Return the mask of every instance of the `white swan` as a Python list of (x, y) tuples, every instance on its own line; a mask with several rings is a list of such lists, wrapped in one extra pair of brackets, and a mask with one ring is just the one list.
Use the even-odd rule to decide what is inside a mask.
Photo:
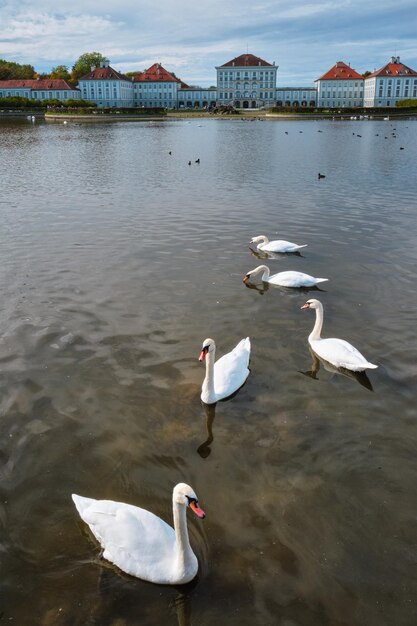
[(329, 280), (326, 278), (316, 278), (307, 274), (295, 271), (284, 271), (270, 276), (270, 269), (265, 265), (260, 265), (246, 274), (242, 281), (246, 282), (252, 276), (257, 274), (263, 270), (262, 281), (281, 286), (294, 288), (311, 287)]
[(190, 507), (198, 517), (204, 518), (205, 514), (199, 506), (197, 497), (192, 488), (183, 483), (178, 483), (173, 490), (173, 507), (174, 529), (153, 513), (133, 505), (107, 500), (96, 500), (72, 494), (72, 498), (81, 517), (89, 526), (94, 535), (104, 549), (103, 557), (113, 563), (126, 573), (154, 583), (175, 585), (189, 582), (197, 575), (198, 561), (189, 544), (186, 516), (186, 506)]
[(309, 299), (300, 309), (306, 309), (310, 308), (316, 310), (316, 319), (314, 327), (308, 338), (308, 342), (315, 353), (323, 359), (333, 365), (353, 371), (363, 371), (366, 369), (376, 369), (378, 366), (367, 361), (363, 355), (353, 346), (344, 340), (336, 338), (332, 338), (322, 339), (320, 335), (323, 323), (323, 305), (318, 299)]
[(250, 241), (250, 243), (257, 243), (257, 249), (262, 251), (269, 252), (284, 253), (291, 252), (295, 252), (302, 248), (307, 247), (308, 244), (299, 245), (285, 240), (278, 240), (270, 241), (266, 236), (263, 235), (254, 237)]
[(251, 346), (249, 336), (239, 342), (233, 350), (223, 356), (215, 362), (215, 352), (216, 348), (214, 340), (210, 338), (204, 340), (199, 360), (200, 361), (206, 360), (206, 375), (202, 385), (201, 400), (206, 404), (213, 404), (232, 395), (243, 385), (249, 374), (248, 364), (249, 364)]

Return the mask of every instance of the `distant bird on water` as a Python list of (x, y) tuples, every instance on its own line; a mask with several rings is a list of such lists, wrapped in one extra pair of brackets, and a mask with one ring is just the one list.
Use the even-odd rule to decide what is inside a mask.
[(190, 167), (192, 163), (191, 162), (190, 160), (188, 163), (188, 164)]
[(288, 135), (288, 131), (284, 131), (286, 132), (284, 133)]
[(169, 155), (173, 154), (171, 153), (173, 152), (169, 151)]
[(318, 173), (318, 179), (324, 179), (326, 176), (324, 174)]
[(195, 159), (195, 163), (200, 164), (200, 159), (199, 157), (196, 161)]

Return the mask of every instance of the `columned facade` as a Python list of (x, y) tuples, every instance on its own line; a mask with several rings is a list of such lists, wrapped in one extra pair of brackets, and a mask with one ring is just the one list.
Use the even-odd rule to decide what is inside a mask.
[(221, 66), (216, 67), (217, 75), (217, 100), (219, 104), (230, 104), (237, 108), (248, 109), (269, 108), (275, 104), (277, 66), (251, 54), (245, 54), (235, 58)]

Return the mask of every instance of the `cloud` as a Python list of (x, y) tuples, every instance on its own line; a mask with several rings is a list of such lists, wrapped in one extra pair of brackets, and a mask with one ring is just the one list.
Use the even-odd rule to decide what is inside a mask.
[(415, 11), (412, 0), (398, 0), (394, 6), (387, 0), (361, 2), (357, 0), (323, 0), (318, 2), (295, 0), (290, 4), (285, 0), (213, 0), (209, 3), (196, 3), (190, 0), (158, 0), (119, 0), (117, 4), (112, 0), (61, 0), (58, 10), (56, 0), (40, 0), (34, 5), (26, 0), (4, 0), (0, 7), (0, 57), (34, 65), (38, 71), (48, 71), (57, 64), (72, 65), (81, 54), (88, 51), (98, 51), (109, 57), (112, 65), (121, 71), (144, 69), (157, 60), (188, 82), (210, 85), (216, 81), (215, 67), (248, 50), (253, 53), (279, 65), (278, 84), (309, 85), (338, 60), (347, 60), (359, 71), (383, 65), (395, 51), (411, 67), (417, 67), (417, 50), (414, 27), (411, 18)]

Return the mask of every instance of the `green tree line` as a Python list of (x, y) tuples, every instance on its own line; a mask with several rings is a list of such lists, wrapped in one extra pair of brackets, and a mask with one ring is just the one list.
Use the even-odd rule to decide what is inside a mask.
[[(71, 85), (76, 85), (81, 77), (90, 73), (92, 67), (99, 67), (100, 63), (107, 58), (100, 52), (85, 52), (75, 62), (71, 69), (65, 65), (58, 65), (52, 68), (49, 73), (37, 73), (34, 67), (28, 64), (21, 64), (11, 61), (0, 59), (0, 80), (45, 78), (56, 79), (64, 79)], [(126, 75), (131, 78), (139, 72), (127, 72)], [(183, 88), (188, 86), (179, 79)], [(174, 72), (169, 72), (176, 78)]]

